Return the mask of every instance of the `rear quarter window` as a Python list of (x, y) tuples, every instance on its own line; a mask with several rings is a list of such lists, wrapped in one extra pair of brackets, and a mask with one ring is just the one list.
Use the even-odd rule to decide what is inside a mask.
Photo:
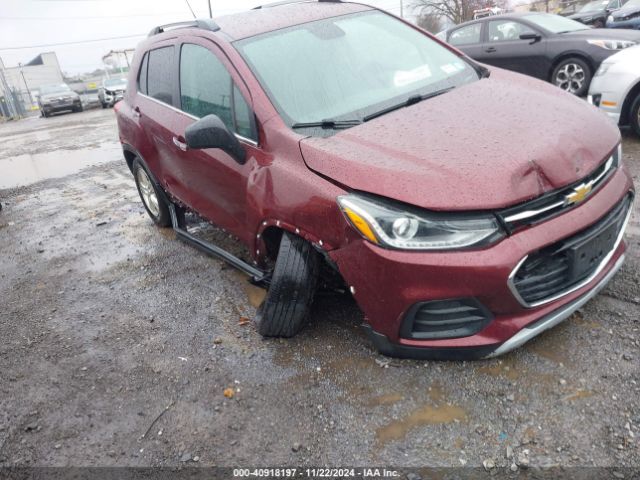
[(147, 87), (147, 95), (158, 100), (170, 105), (173, 105), (173, 93), (174, 87), (173, 80), (175, 76), (173, 71), (174, 67), (174, 47), (170, 46), (148, 51)]
[(480, 43), (481, 27), (481, 23), (477, 23), (475, 24), (469, 25), (456, 30), (450, 34), (449, 43), (455, 46), (460, 45), (464, 45), (475, 44)]
[(148, 58), (148, 53), (146, 53), (141, 64), (140, 70), (138, 76), (138, 91), (146, 95), (147, 93), (147, 80)]

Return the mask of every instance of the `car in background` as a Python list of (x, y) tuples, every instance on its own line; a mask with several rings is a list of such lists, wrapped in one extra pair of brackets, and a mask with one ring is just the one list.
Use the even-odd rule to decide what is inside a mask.
[(610, 57), (602, 63), (595, 75), (591, 85), (588, 100), (604, 112), (617, 124), (621, 126), (630, 126), (636, 134), (640, 137), (640, 45), (625, 50)]
[(103, 80), (102, 85), (99, 91), (98, 95), (102, 108), (112, 107), (118, 101), (122, 99), (126, 90), (127, 82), (127, 78), (110, 78)]
[(550, 82), (570, 93), (580, 96), (586, 95), (593, 75), (600, 65), (602, 61), (621, 49), (640, 43), (640, 32), (604, 29), (594, 29), (573, 20), (553, 14), (532, 12), (512, 13), (463, 23), (447, 30), (446, 41), (477, 61), (517, 72)]
[(616, 11), (611, 13), (607, 19), (606, 26), (608, 28), (631, 29), (640, 29), (640, 0), (629, 0), (623, 7)]
[(584, 24), (593, 26), (595, 28), (603, 28), (605, 27), (608, 15), (622, 7), (627, 2), (624, 0), (594, 0), (583, 6), (579, 11), (568, 17), (569, 18)]
[(65, 83), (57, 84), (45, 85), (40, 88), (38, 99), (38, 104), (42, 117), (49, 117), (51, 114), (63, 111), (68, 111), (79, 112), (83, 111), (83, 107), (80, 96), (75, 92)]

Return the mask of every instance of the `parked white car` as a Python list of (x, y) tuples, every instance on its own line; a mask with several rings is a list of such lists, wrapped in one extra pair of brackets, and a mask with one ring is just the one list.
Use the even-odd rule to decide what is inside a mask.
[(623, 50), (604, 60), (592, 79), (589, 91), (589, 101), (603, 111), (620, 126), (630, 126), (640, 137), (640, 45)]

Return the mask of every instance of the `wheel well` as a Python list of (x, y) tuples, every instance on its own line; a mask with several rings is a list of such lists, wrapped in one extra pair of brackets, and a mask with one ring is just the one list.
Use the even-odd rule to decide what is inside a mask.
[(266, 247), (266, 251), (267, 257), (271, 260), (275, 261), (277, 257), (279, 249), (281, 239), (282, 239), (283, 230), (277, 227), (269, 226), (262, 233), (262, 238), (264, 243)]
[(125, 149), (126, 150), (123, 150), (124, 157), (128, 166), (131, 172), (132, 170), (133, 172), (133, 163), (136, 157), (134, 153), (130, 151)]
[(634, 101), (640, 94), (640, 80), (634, 87), (630, 90), (625, 99), (621, 111), (620, 124), (624, 125), (628, 125), (629, 123), (630, 110), (631, 110)]
[(553, 73), (557, 66), (563, 61), (572, 58), (576, 58), (581, 60), (585, 62), (589, 68), (591, 76), (593, 76), (595, 70), (594, 67), (588, 58), (587, 58), (582, 55), (574, 53), (567, 53), (557, 58), (553, 63), (549, 72), (548, 81), (552, 82)]

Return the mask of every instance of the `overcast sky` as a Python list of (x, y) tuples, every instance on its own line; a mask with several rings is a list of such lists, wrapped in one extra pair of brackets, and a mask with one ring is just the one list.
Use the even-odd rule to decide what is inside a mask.
[[(91, 71), (102, 66), (101, 57), (112, 49), (133, 48), (155, 26), (159, 24), (191, 19), (192, 15), (186, 0), (0, 0), (0, 55), (6, 67), (16, 66), (19, 62), (26, 63), (43, 51), (55, 51), (63, 71), (73, 74)], [(211, 0), (214, 17), (241, 11), (274, 0)], [(399, 14), (401, 0), (369, 0), (362, 2)], [(208, 17), (207, 0), (188, 0), (197, 17)], [(412, 0), (402, 0), (406, 16), (410, 16)], [(85, 41), (124, 36), (132, 37), (91, 42)], [(80, 41), (85, 43), (53, 45)]]

